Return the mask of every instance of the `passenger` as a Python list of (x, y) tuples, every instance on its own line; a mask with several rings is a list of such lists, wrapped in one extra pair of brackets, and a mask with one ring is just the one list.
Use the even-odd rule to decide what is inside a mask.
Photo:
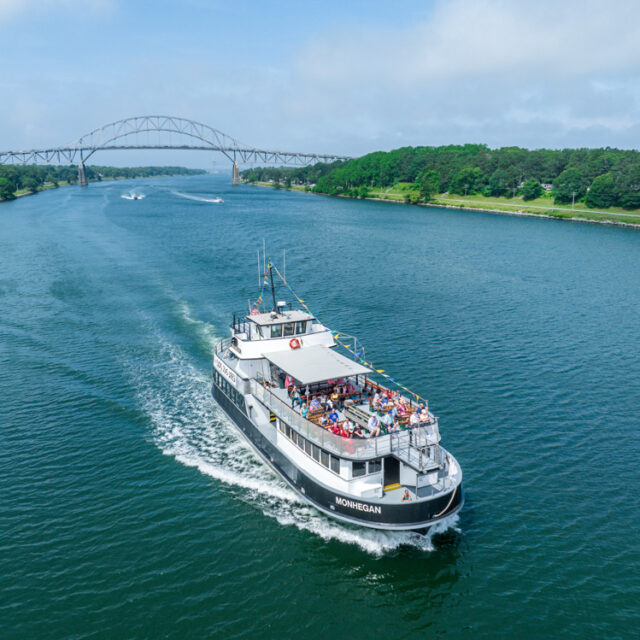
[(337, 423), (339, 417), (338, 414), (335, 409), (332, 409), (331, 413), (329, 415), (329, 419), (333, 424)]
[(393, 418), (392, 411), (390, 410), (386, 412), (382, 418), (382, 421), (388, 432), (389, 431), (390, 431), (393, 424)]
[(293, 378), (289, 375), (288, 374), (285, 378), (285, 383), (284, 381), (285, 387), (285, 388), (290, 389), (293, 385), (294, 387), (294, 382)]
[(375, 437), (380, 435), (380, 420), (376, 414), (372, 414), (368, 422), (369, 437)]
[(320, 403), (316, 397), (314, 396), (309, 406), (309, 410), (313, 412), (313, 411), (317, 411), (321, 407)]
[(419, 425), (419, 418), (417, 412), (413, 412), (410, 417), (410, 426), (411, 428), (418, 427)]
[(406, 415), (406, 409), (404, 403), (400, 402), (399, 402), (396, 408), (396, 415), (401, 418), (402, 417)]
[(354, 435), (359, 438), (364, 438), (365, 436), (364, 431), (363, 431), (361, 426), (359, 424), (355, 426)]
[(320, 397), (319, 401), (321, 406), (326, 410), (327, 408), (327, 397), (325, 393), (323, 393)]
[(301, 414), (303, 418), (307, 418), (309, 408), (306, 402), (303, 402), (302, 406), (301, 407)]
[(330, 398), (333, 404), (333, 406), (338, 406), (339, 404), (340, 397), (337, 385), (334, 389), (333, 393), (331, 394)]
[(291, 403), (292, 409), (302, 404), (302, 401), (300, 393), (296, 386), (294, 386), (292, 390), (291, 397)]
[(319, 421), (320, 426), (327, 428), (328, 420), (326, 413), (323, 413)]
[(355, 425), (349, 420), (347, 420), (347, 428), (348, 436), (352, 439), (355, 435)]
[(385, 409), (387, 406), (389, 402), (389, 401), (386, 395), (383, 395), (380, 399), (380, 400), (379, 404), (380, 408)]
[(408, 489), (405, 489), (404, 493), (401, 500), (404, 501), (411, 501), (412, 499)]
[(376, 391), (373, 397), (373, 404), (376, 408), (380, 402), (381, 396), (377, 390)]

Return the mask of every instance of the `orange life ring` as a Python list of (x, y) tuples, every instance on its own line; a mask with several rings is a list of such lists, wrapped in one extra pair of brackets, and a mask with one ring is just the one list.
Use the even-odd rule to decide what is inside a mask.
[(301, 341), (297, 338), (293, 338), (289, 341), (289, 345), (291, 349), (298, 349), (301, 345)]

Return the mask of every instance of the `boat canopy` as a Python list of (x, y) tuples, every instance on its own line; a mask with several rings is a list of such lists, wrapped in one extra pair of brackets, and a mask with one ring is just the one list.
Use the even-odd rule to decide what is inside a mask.
[(245, 317), (260, 326), (264, 326), (276, 324), (314, 320), (314, 316), (307, 313), (301, 310), (288, 310), (277, 313), (273, 312), (265, 313), (259, 313), (251, 315)]
[(303, 385), (312, 384), (362, 374), (371, 373), (370, 369), (356, 362), (325, 346), (311, 346), (294, 350), (281, 351), (263, 354), (269, 361)]

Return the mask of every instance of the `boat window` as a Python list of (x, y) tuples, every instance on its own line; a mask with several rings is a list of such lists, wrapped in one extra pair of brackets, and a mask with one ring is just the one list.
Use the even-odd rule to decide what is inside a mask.
[(366, 475), (366, 462), (352, 462), (352, 477), (357, 477), (361, 476)]
[(294, 323), (288, 323), (284, 324), (284, 336), (286, 337), (294, 335)]
[(271, 325), (271, 338), (277, 338), (282, 336), (282, 325), (278, 324), (279, 325)]
[(368, 462), (368, 472), (369, 474), (374, 473), (381, 471), (381, 459), (375, 459), (377, 460), (372, 460)]
[(301, 321), (296, 323), (296, 333), (299, 334), (305, 334), (306, 332), (306, 326), (307, 322), (305, 321)]
[(279, 430), (283, 433), (287, 432), (286, 431), (286, 426), (284, 422), (280, 420), (278, 422)]
[(320, 459), (320, 448), (315, 445), (312, 445), (312, 457), (317, 461), (321, 460)]
[(304, 445), (305, 439), (302, 435), (298, 434), (297, 439), (297, 443), (300, 448), (304, 448)]
[(330, 466), (331, 470), (337, 474), (339, 474), (340, 470), (340, 459), (335, 456), (331, 455), (330, 458)]
[(330, 455), (327, 451), (321, 450), (321, 464), (326, 467), (328, 468), (330, 465)]
[(309, 455), (311, 455), (312, 449), (312, 445), (310, 441), (309, 440), (305, 440), (305, 444), (304, 448), (306, 453)]
[(293, 431), (290, 426), (287, 425), (286, 428), (286, 434), (289, 439), (293, 438), (292, 437)]

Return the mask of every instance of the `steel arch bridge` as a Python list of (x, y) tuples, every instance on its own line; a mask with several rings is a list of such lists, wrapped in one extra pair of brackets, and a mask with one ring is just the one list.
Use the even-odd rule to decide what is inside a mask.
[[(233, 163), (234, 182), (238, 181), (238, 163), (259, 162), (266, 164), (278, 163), (297, 166), (303, 166), (317, 162), (330, 162), (349, 159), (349, 157), (331, 154), (295, 152), (261, 149), (242, 144), (232, 137), (207, 125), (188, 119), (170, 116), (149, 115), (129, 118), (110, 123), (94, 130), (70, 144), (51, 148), (0, 152), (0, 164), (78, 164), (79, 184), (86, 185), (84, 166), (87, 160), (97, 151), (114, 150), (197, 150), (221, 152)], [(175, 135), (181, 140), (182, 144), (173, 140)]]

